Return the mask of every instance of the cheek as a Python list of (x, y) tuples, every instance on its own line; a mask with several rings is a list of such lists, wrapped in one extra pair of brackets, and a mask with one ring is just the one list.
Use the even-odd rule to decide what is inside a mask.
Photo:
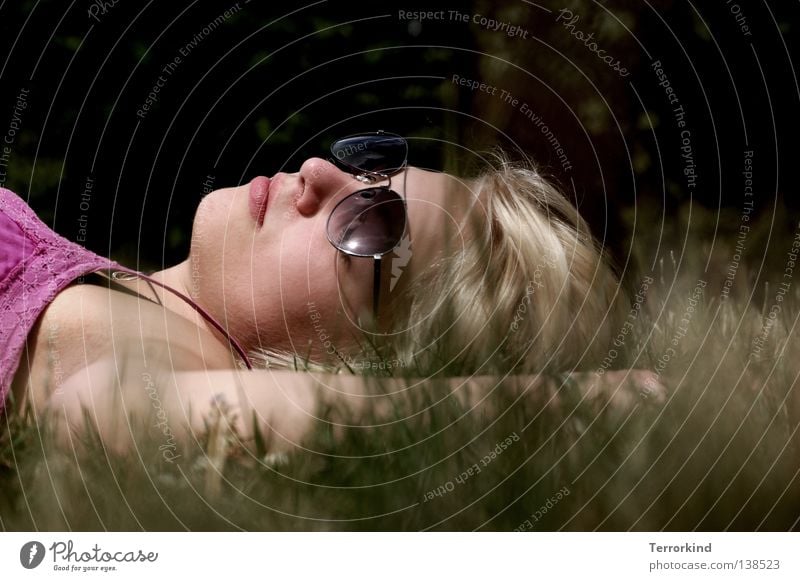
[(280, 282), (284, 308), (292, 308), (296, 311), (307, 312), (309, 302), (313, 302), (319, 310), (331, 317), (341, 310), (352, 315), (371, 299), (372, 285), (372, 258), (346, 257), (332, 246), (325, 235), (324, 222), (315, 220), (311, 223), (301, 223), (305, 227), (284, 235), (280, 255)]
[(280, 265), (280, 278), (281, 290), (286, 302), (290, 304), (302, 301), (327, 299), (336, 294), (336, 251), (325, 236), (324, 222), (314, 220), (309, 222), (297, 222), (286, 229), (280, 240), (280, 248), (276, 263)]
[(215, 203), (210, 199), (213, 193), (205, 197), (198, 206), (194, 219), (192, 229), (190, 255), (191, 282), (190, 295), (195, 299), (201, 298), (207, 302), (213, 289), (208, 286), (217, 278), (213, 274), (219, 271), (222, 263), (222, 253), (216, 241), (225, 233), (218, 226), (214, 209)]
[(221, 258), (223, 252), (222, 248), (225, 241), (231, 241), (237, 236), (236, 232), (243, 229), (236, 226), (241, 224), (242, 217), (239, 211), (238, 204), (241, 193), (238, 188), (227, 188), (213, 191), (202, 199), (195, 214), (192, 231), (192, 248), (209, 257)]
[(253, 236), (253, 224), (246, 212), (246, 192), (241, 188), (227, 188), (212, 192), (201, 201), (196, 212), (193, 226), (190, 257), (191, 279), (190, 294), (219, 315), (225, 308), (227, 317), (235, 317), (239, 311), (249, 308), (248, 316), (252, 319), (252, 289), (258, 287), (254, 284), (259, 273), (270, 270), (256, 255), (256, 241)]

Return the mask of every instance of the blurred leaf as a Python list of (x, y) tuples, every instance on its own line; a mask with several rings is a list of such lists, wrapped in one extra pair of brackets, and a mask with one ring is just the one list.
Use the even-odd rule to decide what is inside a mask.
[(76, 36), (65, 36), (63, 37), (57, 37), (56, 42), (66, 47), (72, 51), (76, 51), (81, 44), (83, 38)]
[(645, 150), (641, 148), (637, 147), (635, 152), (633, 155), (633, 163), (634, 171), (638, 174), (646, 172), (651, 166), (651, 159), (649, 153)]
[(379, 105), (380, 101), (379, 97), (373, 93), (367, 93), (361, 92), (356, 97), (356, 101), (357, 103), (366, 107), (374, 107)]
[(33, 161), (20, 155), (13, 158), (13, 162), (8, 169), (8, 179), (6, 187), (19, 193), (31, 191), (37, 197), (44, 197), (56, 191), (59, 185), (64, 164), (63, 160), (39, 157), (34, 165)]
[(255, 124), (256, 131), (258, 135), (262, 142), (267, 140), (272, 132), (273, 128), (270, 122), (267, 118), (262, 117), (257, 120)]
[(598, 99), (590, 99), (581, 103), (579, 110), (580, 117), (582, 122), (589, 132), (596, 135), (606, 132), (609, 128), (609, 119), (607, 106)]
[(403, 98), (409, 100), (418, 100), (430, 95), (430, 91), (424, 87), (416, 84), (408, 85), (403, 92)]
[(382, 60), (383, 56), (383, 51), (380, 49), (374, 49), (376, 50), (371, 50), (367, 52), (363, 55), (364, 61), (368, 64), (375, 64)]
[(174, 226), (169, 229), (168, 233), (168, 237), (167, 244), (172, 248), (180, 248), (188, 241), (188, 237), (187, 233), (180, 226)]
[(653, 111), (641, 112), (637, 118), (636, 128), (643, 131), (648, 131), (656, 128), (659, 126), (660, 120), (658, 114)]
[(338, 22), (321, 18), (312, 18), (312, 22), (315, 32), (316, 30), (315, 38), (319, 40), (328, 39), (334, 37), (341, 37), (346, 38), (351, 36), (353, 28), (351, 24), (343, 25)]

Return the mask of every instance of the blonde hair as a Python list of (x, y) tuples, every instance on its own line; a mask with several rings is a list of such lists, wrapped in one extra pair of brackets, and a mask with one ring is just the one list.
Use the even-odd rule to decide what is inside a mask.
[[(531, 163), (511, 163), (501, 154), (493, 154), (477, 178), (467, 182), (478, 200), (468, 218), (471, 235), (462, 247), (448, 252), (390, 294), (386, 311), (393, 313), (392, 328), (402, 331), (364, 341), (364, 360), (402, 361), (402, 368), (425, 375), (515, 372), (569, 371), (597, 367), (622, 321), (624, 293), (607, 259), (573, 204)], [(262, 360), (275, 364), (288, 356), (262, 352)], [(312, 369), (321, 367), (311, 362)]]

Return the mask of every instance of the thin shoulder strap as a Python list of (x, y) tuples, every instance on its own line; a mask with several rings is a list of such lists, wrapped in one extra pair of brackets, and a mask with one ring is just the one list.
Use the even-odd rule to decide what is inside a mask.
[(187, 296), (180, 292), (138, 271), (119, 265), (115, 265), (112, 269), (124, 272), (142, 279), (150, 283), (155, 284), (172, 293), (188, 304), (198, 312), (205, 320), (226, 337), (229, 342), (237, 352), (248, 369), (253, 369), (253, 366), (246, 352), (235, 338), (228, 333), (225, 329), (213, 316)]

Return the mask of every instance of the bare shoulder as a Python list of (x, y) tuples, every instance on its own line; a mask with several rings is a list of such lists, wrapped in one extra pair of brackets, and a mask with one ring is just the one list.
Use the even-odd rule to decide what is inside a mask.
[[(43, 314), (41, 321), (42, 328), (57, 328), (59, 336), (69, 343), (80, 341), (80, 348), (88, 352), (90, 360), (96, 360), (122, 343), (131, 342), (163, 343), (161, 347), (171, 349), (178, 358), (174, 364), (180, 369), (231, 367), (232, 361), (226, 343), (191, 321), (153, 301), (96, 285), (73, 285), (60, 293)], [(187, 358), (197, 362), (206, 364), (194, 366)]]
[(115, 299), (113, 291), (96, 285), (82, 284), (77, 284), (69, 286), (60, 292), (44, 311), (41, 318), (41, 322), (47, 324), (57, 324), (66, 328), (76, 325), (84, 319), (99, 319), (108, 315)]
[(98, 360), (112, 358), (121, 363), (133, 360), (162, 359), (175, 370), (209, 369), (225, 368), (234, 365), (229, 349), (217, 338), (188, 320), (148, 300), (96, 285), (72, 285), (60, 292), (43, 313), (29, 336), (26, 352), (15, 380), (15, 393), (22, 402), (24, 394), (30, 395), (36, 405), (45, 402), (65, 379)]
[[(129, 321), (138, 301), (133, 298), (97, 285), (78, 284), (72, 285), (61, 291), (44, 311), (38, 324), (31, 337), (36, 343), (36, 352), (41, 346), (45, 352), (59, 346), (74, 352), (79, 349), (84, 355), (80, 358), (85, 364), (102, 356), (113, 345), (109, 340), (115, 338), (114, 327), (116, 327), (116, 338), (123, 338), (131, 332), (123, 324)], [(114, 325), (115, 317), (120, 324)]]

